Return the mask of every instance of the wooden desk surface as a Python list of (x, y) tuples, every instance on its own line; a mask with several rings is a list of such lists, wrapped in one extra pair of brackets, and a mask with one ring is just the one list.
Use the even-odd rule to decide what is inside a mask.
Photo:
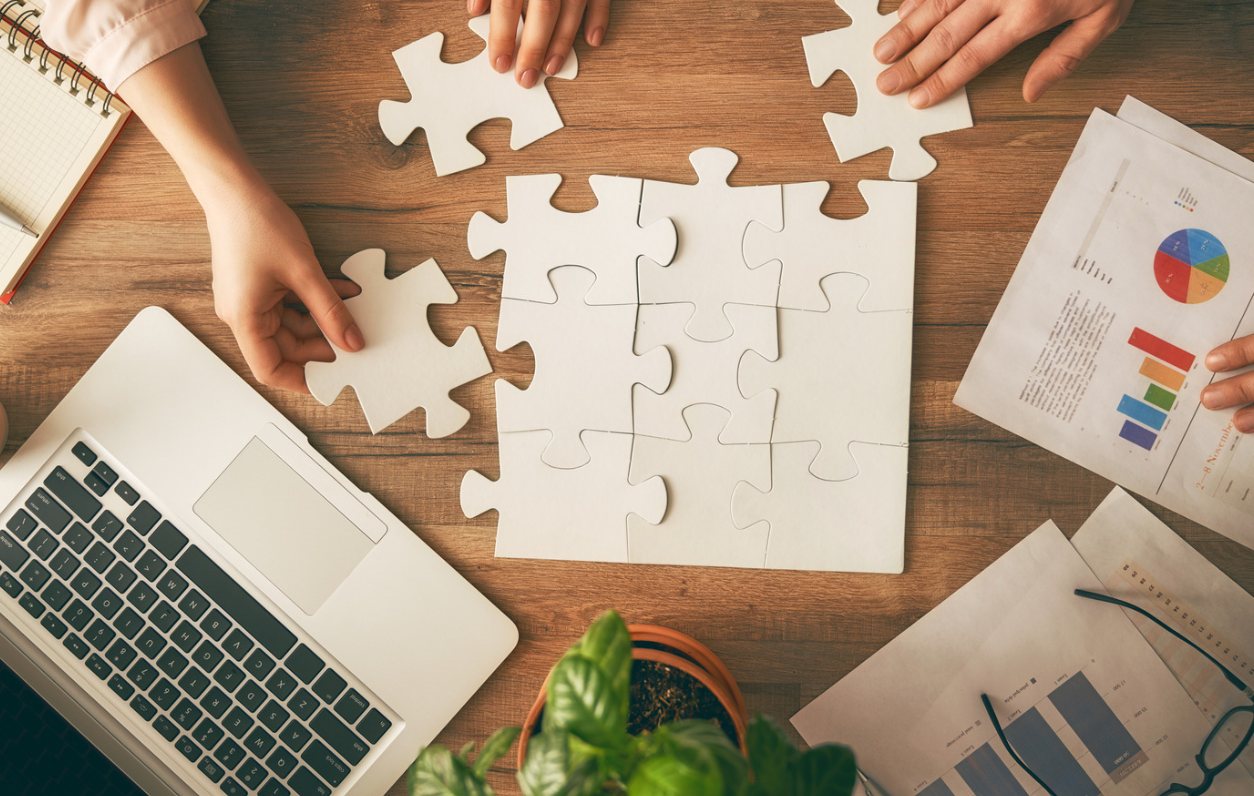
[[(1108, 492), (1112, 484), (952, 405), (955, 389), (1092, 107), (1114, 111), (1129, 92), (1245, 155), (1254, 155), (1254, 8), (1251, 0), (1140, 0), (1128, 22), (1069, 79), (1034, 106), (1021, 101), (1022, 76), (1048, 37), (1024, 45), (975, 81), (968, 90), (976, 126), (927, 141), (941, 165), (920, 183), (906, 574), (882, 576), (498, 560), (493, 557), (496, 512), (468, 521), (458, 507), (458, 484), (468, 468), (498, 476), (492, 378), (482, 378), (453, 393), (474, 413), (468, 426), (447, 440), (428, 440), (420, 411), (372, 438), (350, 393), (329, 409), (307, 397), (260, 390), (360, 487), (371, 492), (516, 621), (523, 637), (517, 650), (440, 736), (452, 748), (522, 719), (550, 665), (596, 614), (614, 606), (631, 620), (665, 623), (707, 642), (737, 675), (751, 709), (785, 720), (1049, 518), (1071, 535)], [(390, 51), (437, 29), (446, 31), (446, 59), (463, 61), (481, 49), (458, 0), (321, 0), (213, 0), (205, 14), (205, 54), (238, 130), (258, 166), (303, 221), (328, 273), (360, 248), (383, 247), (395, 271), (435, 256), (462, 297), (458, 305), (432, 308), (433, 325), (447, 343), (468, 323), (478, 327), (497, 375), (525, 387), (534, 362), (525, 346), (502, 355), (494, 351), (503, 254), (476, 263), (466, 251), (466, 223), (476, 209), (505, 218), (505, 175), (557, 171), (566, 178), (555, 204), (581, 211), (595, 202), (585, 178), (597, 172), (692, 182), (688, 153), (701, 146), (726, 146), (741, 155), (734, 184), (832, 181), (825, 211), (846, 217), (864, 213), (856, 181), (887, 178), (887, 149), (841, 166), (820, 120), (824, 111), (854, 112), (854, 91), (841, 74), (820, 90), (810, 87), (799, 38), (845, 24), (831, 0), (616, 1), (606, 44), (598, 51), (579, 43), (580, 78), (549, 83), (567, 127), (518, 153), (508, 149), (508, 122), (491, 121), (470, 136), (489, 155), (486, 166), (437, 180), (422, 136), (397, 149), (384, 140), (375, 115), (378, 100), (408, 96)], [(248, 372), (228, 330), (214, 315), (204, 217), (171, 160), (137, 119), (125, 130), (9, 308), (0, 310), (0, 395), (13, 424), (3, 463), (140, 308), (162, 304), (239, 373)], [(1247, 589), (1254, 588), (1254, 552), (1153, 505), (1156, 513)], [(515, 793), (510, 766), (500, 764), (494, 780), (503, 793)]]

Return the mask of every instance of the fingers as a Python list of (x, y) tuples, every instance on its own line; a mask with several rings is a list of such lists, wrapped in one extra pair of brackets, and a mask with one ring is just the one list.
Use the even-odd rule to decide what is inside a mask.
[(902, 20), (877, 42), (873, 51), (876, 58), (883, 63), (888, 64), (892, 63), (924, 40), (936, 25), (963, 4), (964, 0), (923, 0), (922, 5), (902, 6), (906, 13), (898, 13)]
[(260, 383), (296, 392), (309, 393), (305, 382), (303, 365), (285, 359), (277, 339), (285, 330), (268, 328), (272, 316), (268, 315), (247, 317), (233, 330), (238, 344), (252, 373)]
[(528, 6), (523, 32), (516, 59), (515, 76), (519, 84), (526, 88), (531, 88), (539, 81), (549, 43), (562, 10), (562, 0), (530, 0)]
[(491, 5), (490, 29), (488, 45), (489, 61), (498, 73), (506, 73), (514, 63), (514, 50), (517, 37), (517, 26), (522, 10), (523, 0), (495, 0)]
[(1023, 98), (1030, 103), (1035, 102), (1051, 87), (1075, 71), (1078, 67), (1097, 46), (1118, 27), (1119, 22), (1106, 14), (1095, 13), (1075, 21), (1059, 34), (1039, 56), (1028, 70), (1023, 87)]
[[(947, 81), (957, 80), (962, 75), (966, 75), (965, 79), (940, 93), (941, 86), (933, 84), (931, 92), (938, 95), (934, 101), (940, 101), (977, 74), (1017, 43), (1012, 41), (1003, 48), (998, 41), (986, 41), (976, 45), (974, 40), (995, 16), (992, 4), (967, 1), (933, 27), (924, 40), (899, 61), (881, 73), (877, 79), (877, 86), (883, 94), (893, 95), (920, 84), (932, 76), (939, 68), (956, 60), (961, 69), (951, 70)], [(911, 15), (910, 20), (925, 12), (921, 10)], [(1000, 52), (991, 60), (987, 60), (992, 52)]]
[(1246, 434), (1254, 432), (1254, 406), (1248, 406), (1235, 413), (1233, 420), (1234, 424), (1238, 431)]
[(1240, 368), (1254, 363), (1254, 334), (1235, 339), (1217, 347), (1207, 354), (1205, 361), (1206, 367), (1213, 372), (1225, 372)]
[(1012, 33), (1008, 24), (999, 19), (981, 30), (919, 85), (912, 89), (908, 97), (911, 106), (920, 109), (929, 107), (943, 101), (1016, 47), (1022, 40)]
[(569, 0), (562, 5), (544, 61), (543, 69), (544, 73), (551, 76), (561, 70), (572, 47), (584, 14), (585, 0)]
[(584, 27), (586, 40), (589, 45), (597, 47), (603, 43), (605, 32), (608, 26), (610, 14), (610, 0), (588, 0)]
[(1208, 409), (1216, 410), (1248, 405), (1254, 403), (1254, 373), (1247, 373), (1242, 375), (1231, 377), (1211, 384), (1202, 391), (1201, 400), (1203, 405)]
[(467, 7), (468, 15), (473, 17), (482, 15), (487, 11), (490, 5), (490, 0), (467, 0)]
[[(1233, 420), (1235, 426), (1242, 433), (1254, 432), (1254, 398), (1254, 373), (1246, 373), (1219, 381), (1206, 387), (1201, 394), (1201, 402), (1206, 408), (1216, 410), (1240, 406), (1244, 407), (1235, 414)], [(1254, 364), (1254, 334), (1235, 339), (1216, 348), (1207, 355), (1205, 362), (1207, 368), (1214, 372), (1227, 372)]]
[(365, 346), (364, 337), (349, 311), (331, 283), (319, 270), (306, 276), (301, 284), (292, 284), (292, 290), (296, 293), (328, 340), (340, 349), (352, 352), (358, 351)]

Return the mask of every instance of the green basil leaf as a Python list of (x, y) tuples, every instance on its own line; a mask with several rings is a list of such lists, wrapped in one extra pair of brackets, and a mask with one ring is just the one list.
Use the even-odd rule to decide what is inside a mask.
[(746, 740), (749, 767), (752, 771), (755, 783), (768, 793), (791, 794), (794, 788), (791, 768), (801, 754), (772, 720), (759, 714), (755, 716), (748, 726)]
[(493, 796), (493, 790), (465, 762), (457, 758), (445, 746), (435, 745), (424, 749), (407, 772), (407, 786), (410, 796)]
[(472, 766), (476, 775), (484, 777), (494, 762), (508, 751), (521, 731), (519, 727), (506, 727), (498, 730), (486, 741), (479, 755)]
[(641, 762), (628, 782), (628, 796), (725, 796), (724, 784), (717, 766), (707, 752), (693, 747), (681, 747), (668, 754), (658, 754)]
[(629, 630), (617, 612), (608, 611), (596, 620), (570, 651), (580, 656), (597, 662), (607, 676), (610, 688), (616, 693), (621, 693), (624, 703), (628, 703), (632, 659), (631, 655), (632, 647)]
[(527, 755), (523, 766), (517, 773), (516, 778), (524, 796), (559, 796), (567, 780), (569, 764), (568, 737), (564, 731), (552, 729), (531, 737), (527, 749)]
[(613, 689), (606, 673), (595, 661), (568, 652), (555, 667), (550, 676), (544, 722), (544, 730), (563, 729), (590, 745), (604, 749), (616, 749), (626, 744), (626, 732), (628, 701)]
[(795, 795), (800, 796), (849, 796), (853, 789), (856, 779), (856, 765), (853, 753), (848, 748), (833, 744), (829, 744), (813, 748), (801, 755), (793, 767), (794, 771)]

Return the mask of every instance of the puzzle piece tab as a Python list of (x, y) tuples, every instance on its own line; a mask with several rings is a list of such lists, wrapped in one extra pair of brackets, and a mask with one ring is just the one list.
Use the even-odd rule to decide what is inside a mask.
[(563, 179), (557, 174), (506, 177), (509, 219), (504, 224), (479, 211), (469, 221), (468, 242), (471, 255), (478, 260), (502, 248), (506, 253), (502, 297), (551, 303), (557, 299), (549, 279), (549, 271), (560, 266), (577, 265), (593, 270), (597, 278), (586, 299), (587, 304), (638, 304), (637, 259), (643, 255), (662, 265), (671, 263), (677, 244), (675, 227), (671, 219), (660, 219), (646, 228), (638, 226), (642, 179), (594, 175), (588, 180), (599, 202), (594, 209), (577, 214), (556, 210), (550, 201)]
[(838, 4), (852, 19), (851, 26), (804, 37), (802, 41), (812, 83), (816, 88), (822, 86), (835, 71), (844, 71), (854, 85), (857, 96), (857, 110), (853, 116), (830, 113), (824, 114), (824, 122), (842, 163), (885, 147), (891, 147), (894, 151), (889, 173), (892, 180), (915, 180), (924, 177), (936, 167), (936, 160), (920, 145), (920, 139), (930, 135), (972, 127), (972, 119), (964, 87), (947, 99), (929, 108), (916, 110), (908, 103), (908, 92), (886, 97), (875, 85), (876, 77), (887, 67), (873, 56), (873, 45), (899, 21), (895, 13), (884, 15), (878, 14), (878, 0), (838, 0)]
[[(466, 139), (474, 127), (490, 119), (504, 117), (512, 120), (510, 147), (517, 150), (561, 128), (562, 121), (544, 84), (545, 74), (530, 90), (518, 85), (511, 70), (499, 74), (489, 65), (487, 49), (469, 61), (451, 64), (440, 59), (444, 34), (435, 32), (394, 52), (393, 56), (411, 94), (409, 102), (381, 101), (379, 108), (379, 120), (385, 135), (392, 144), (399, 146), (419, 127), (424, 128), (437, 177), (482, 165), (485, 155)], [(469, 20), (470, 29), (487, 43), (489, 27), (489, 14)], [(573, 50), (563, 67), (554, 77), (568, 79), (575, 78), (579, 67)], [(517, 41), (521, 41), (523, 22), (518, 22)]]
[(544, 431), (500, 434), (501, 479), (493, 482), (474, 470), (464, 474), (459, 498), (465, 515), (472, 518), (492, 508), (499, 510), (496, 543), (496, 557), (628, 562), (627, 520), (648, 523), (660, 522), (667, 508), (667, 490), (662, 478), (655, 476), (633, 486), (627, 482), (632, 443), (631, 435), (585, 432), (582, 439), (591, 456), (589, 463), (574, 469), (555, 469), (540, 462), (550, 434)]
[(854, 443), (849, 448), (857, 463), (857, 477), (835, 482), (817, 479), (808, 470), (820, 447), (815, 441), (771, 445), (771, 491), (763, 492), (747, 483), (737, 484), (732, 497), (732, 518), (737, 528), (748, 527), (765, 520), (770, 526), (766, 568), (823, 571), (899, 573), (903, 572), (908, 448)]
[(867, 280), (854, 274), (837, 274), (826, 277), (821, 285), (832, 307), (826, 312), (779, 310), (779, 359), (773, 363), (750, 351), (740, 363), (739, 382), (743, 394), (751, 397), (771, 388), (777, 393), (772, 443), (818, 441), (822, 448), (809, 469), (816, 477), (832, 481), (852, 478), (859, 470), (848, 450), (851, 441), (903, 446), (908, 445), (912, 327), (912, 311), (859, 312), (857, 308), (867, 288)]
[(768, 526), (764, 523), (737, 530), (731, 516), (731, 494), (741, 480), (766, 490), (770, 476), (770, 445), (724, 445), (717, 442), (729, 418), (725, 409), (707, 404), (688, 407), (683, 415), (692, 432), (687, 443), (636, 435), (631, 460), (630, 481), (634, 483), (660, 475), (667, 481), (669, 498), (666, 514), (660, 525), (649, 525), (634, 517), (628, 517), (629, 558), (632, 563), (674, 564), (763, 568), (767, 552)]
[(342, 273), (363, 288), (360, 295), (344, 300), (368, 345), (354, 354), (337, 349), (334, 363), (309, 362), (304, 370), (311, 394), (324, 405), (331, 405), (346, 386), (353, 386), (372, 432), (377, 433), (418, 407), (425, 407), (427, 433), (430, 438), (446, 437), (460, 429), (469, 420), (469, 411), (449, 398), (449, 390), (493, 371), (474, 327), (466, 327), (453, 347), (445, 346), (429, 329), (427, 313), (430, 304), (454, 304), (459, 298), (434, 260), (430, 259), (390, 281), (385, 274), (385, 252), (380, 249), (368, 249), (353, 255), (342, 265)]
[(530, 386), (524, 391), (501, 379), (496, 382), (498, 429), (503, 432), (545, 429), (553, 432), (553, 441), (545, 451), (542, 460), (552, 467), (573, 468), (586, 464), (589, 454), (580, 442), (580, 434), (586, 430), (632, 433), (632, 385), (639, 383), (658, 393), (666, 389), (671, 379), (671, 354), (662, 346), (639, 356), (633, 350), (637, 309), (635, 305), (592, 306), (583, 301), (595, 278), (589, 270), (572, 266), (554, 270), (549, 275), (559, 297), (554, 304), (502, 299), (496, 349), (502, 352), (522, 342), (529, 342), (535, 357), (535, 373)]
[(672, 218), (679, 234), (679, 248), (669, 267), (641, 257), (639, 269), (640, 304), (692, 303), (697, 308), (685, 330), (692, 338), (710, 343), (730, 336), (734, 332), (722, 309), (730, 303), (775, 307), (779, 278), (779, 265), (772, 262), (752, 270), (745, 264), (742, 249), (743, 230), (754, 220), (776, 230), (783, 227), (781, 186), (729, 187), (727, 180), (738, 159), (734, 152), (716, 147), (695, 150), (689, 158), (700, 179), (695, 186), (645, 180), (640, 211), (640, 224), (645, 227), (663, 218)]
[(862, 180), (857, 185), (869, 208), (864, 215), (851, 219), (836, 219), (823, 214), (820, 208), (831, 186), (826, 181), (783, 185), (784, 229), (776, 232), (757, 222), (751, 223), (744, 234), (744, 260), (752, 267), (775, 259), (782, 263), (778, 306), (786, 309), (826, 311), (829, 304), (819, 284), (824, 277), (839, 272), (862, 274), (871, 284), (858, 309), (864, 312), (911, 309), (913, 302), (917, 191), (916, 183)]

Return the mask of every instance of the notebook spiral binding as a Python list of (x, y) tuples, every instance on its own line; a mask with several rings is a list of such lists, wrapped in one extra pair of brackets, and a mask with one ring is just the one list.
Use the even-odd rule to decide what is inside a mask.
[[(86, 106), (93, 108), (99, 103), (101, 116), (110, 117), (114, 94), (106, 89), (98, 78), (91, 74), (82, 63), (52, 49), (40, 38), (40, 29), (38, 24), (39, 10), (30, 7), (20, 11), (14, 16), (10, 16), (11, 9), (25, 7), (25, 0), (3, 0), (0, 10), (0, 17), (10, 26), (6, 44), (8, 51), (16, 54), (21, 48), (23, 60), (29, 64), (38, 59), (38, 70), (42, 75), (53, 69), (55, 84), (62, 85), (66, 83), (68, 69), (68, 93), (72, 96), (78, 96), (85, 91), (83, 101)], [(79, 85), (84, 79), (88, 82), (85, 90)], [(104, 99), (97, 99), (97, 93), (104, 91)], [(20, 32), (25, 41), (19, 45), (18, 38)], [(33, 28), (25, 27), (28, 20), (34, 24)], [(34, 51), (37, 46), (40, 50), (37, 57)]]

